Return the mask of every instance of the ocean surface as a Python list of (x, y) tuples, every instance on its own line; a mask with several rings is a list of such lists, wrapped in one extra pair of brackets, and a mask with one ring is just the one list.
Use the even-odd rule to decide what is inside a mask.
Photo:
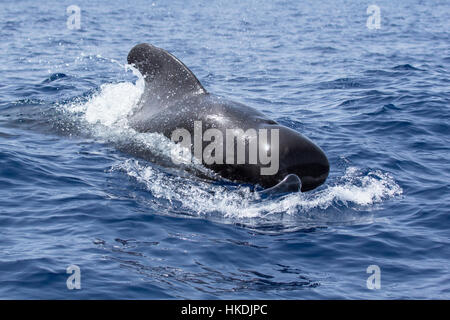
[[(1, 1), (0, 16), (0, 298), (35, 299), (369, 299), (450, 298), (450, 211), (450, 125), (450, 1), (197, 1), (104, 1)], [(170, 152), (171, 144), (161, 134), (138, 133), (128, 127), (127, 115), (132, 113), (143, 90), (143, 79), (126, 65), (126, 57), (132, 46), (146, 41), (173, 53), (195, 73), (208, 91), (257, 108), (275, 120), (309, 137), (325, 151), (332, 167), (327, 182), (313, 191), (262, 199), (247, 185), (205, 181), (120, 152), (122, 144), (136, 144), (164, 154)], [(81, 289), (68, 290), (68, 266), (79, 266)], [(373, 28), (367, 8), (374, 3), (380, 10), (379, 29)], [(71, 4), (80, 7), (80, 30), (69, 9)], [(379, 286), (369, 290), (370, 276), (380, 279)], [(380, 272), (367, 272), (368, 266), (378, 266)]]

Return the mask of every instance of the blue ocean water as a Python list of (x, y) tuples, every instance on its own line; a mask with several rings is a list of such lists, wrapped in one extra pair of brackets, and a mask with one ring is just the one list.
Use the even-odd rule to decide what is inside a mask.
[[(450, 298), (449, 253), (449, 194), (450, 10), (449, 1), (233, 1), (112, 1), (102, 4), (84, 0), (70, 1), (17, 1), (0, 3), (0, 256), (0, 298), (73, 299), (83, 298), (310, 299)], [(179, 176), (160, 166), (118, 151), (121, 143), (135, 143), (163, 153), (169, 149), (166, 139), (157, 134), (138, 134), (127, 127), (126, 115), (132, 112), (142, 91), (142, 79), (125, 67), (127, 52), (137, 43), (148, 42), (172, 52), (194, 72), (208, 91), (254, 107), (310, 138), (326, 152), (332, 166), (326, 183), (312, 192), (288, 194), (274, 199), (260, 199), (245, 186), (206, 182), (187, 176)], [(68, 290), (66, 268), (75, 264), (81, 269), (81, 290)], [(373, 3), (380, 8), (380, 29), (367, 28), (367, 7)], [(380, 267), (380, 289), (369, 290), (366, 283), (370, 264)], [(80, 30), (67, 28), (70, 4), (81, 8)]]

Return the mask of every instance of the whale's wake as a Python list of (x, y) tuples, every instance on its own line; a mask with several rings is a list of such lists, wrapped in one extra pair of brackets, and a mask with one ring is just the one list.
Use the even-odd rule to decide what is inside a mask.
[[(239, 222), (251, 227), (272, 226), (292, 229), (354, 223), (370, 223), (373, 219), (371, 212), (375, 205), (381, 203), (385, 200), (402, 194), (402, 189), (389, 174), (378, 170), (362, 169), (350, 166), (339, 176), (330, 176), (326, 184), (311, 192), (287, 194), (274, 199), (262, 199), (247, 186), (242, 186), (226, 183), (214, 183), (196, 178), (192, 176), (173, 174), (152, 163), (132, 158), (112, 166), (111, 173), (124, 172), (132, 181), (162, 201), (159, 205), (149, 201), (148, 206), (159, 206), (156, 211), (168, 215), (187, 215), (197, 217), (208, 217), (228, 223)], [(102, 85), (99, 91), (83, 101), (75, 101), (59, 105), (59, 109), (66, 117), (77, 123), (80, 130), (97, 140), (112, 143), (119, 147), (132, 144), (140, 148), (147, 148), (164, 161), (170, 161), (171, 149), (178, 147), (161, 134), (137, 132), (130, 127), (127, 121), (127, 116), (133, 113), (144, 89), (144, 80), (137, 74), (139, 78), (135, 84), (128, 82)], [(147, 201), (139, 197), (138, 201)]]

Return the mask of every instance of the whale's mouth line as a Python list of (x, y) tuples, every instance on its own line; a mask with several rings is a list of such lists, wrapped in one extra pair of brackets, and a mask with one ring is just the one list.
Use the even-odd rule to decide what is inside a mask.
[(329, 173), (329, 167), (321, 164), (313, 163), (308, 164), (304, 164), (299, 166), (293, 166), (281, 169), (279, 174), (280, 180), (284, 180), (287, 176), (292, 175), (298, 176), (301, 181), (301, 192), (305, 192), (310, 191), (316, 188), (324, 183), (328, 177)]
[(302, 183), (300, 179), (297, 175), (293, 174), (289, 174), (280, 182), (276, 185), (272, 187), (259, 192), (258, 193), (261, 197), (266, 198), (277, 196), (285, 194), (290, 193), (300, 192), (302, 188)]

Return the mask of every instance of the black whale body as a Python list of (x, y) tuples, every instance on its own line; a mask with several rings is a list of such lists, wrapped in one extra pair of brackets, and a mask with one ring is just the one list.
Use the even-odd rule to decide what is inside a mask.
[[(138, 109), (129, 119), (130, 125), (139, 132), (160, 132), (169, 138), (176, 129), (185, 128), (192, 136), (194, 132), (194, 121), (201, 121), (203, 132), (211, 128), (220, 130), (225, 138), (227, 129), (239, 128), (245, 131), (249, 129), (279, 129), (279, 168), (275, 174), (267, 175), (261, 175), (261, 167), (268, 167), (259, 162), (255, 164), (251, 164), (246, 161), (242, 164), (216, 164), (203, 164), (225, 178), (238, 182), (258, 184), (265, 188), (273, 187), (289, 175), (295, 174), (301, 179), (301, 191), (307, 191), (315, 188), (325, 181), (329, 172), (329, 162), (323, 151), (316, 145), (303, 135), (268, 118), (262, 113), (250, 107), (211, 94), (206, 91), (191, 71), (178, 59), (163, 49), (147, 44), (139, 44), (133, 48), (128, 55), (128, 63), (135, 66), (145, 78), (145, 89), (140, 101)], [(245, 149), (247, 161), (249, 158), (249, 148)], [(270, 151), (272, 150), (270, 138), (268, 142)], [(204, 147), (210, 142), (202, 142)]]

